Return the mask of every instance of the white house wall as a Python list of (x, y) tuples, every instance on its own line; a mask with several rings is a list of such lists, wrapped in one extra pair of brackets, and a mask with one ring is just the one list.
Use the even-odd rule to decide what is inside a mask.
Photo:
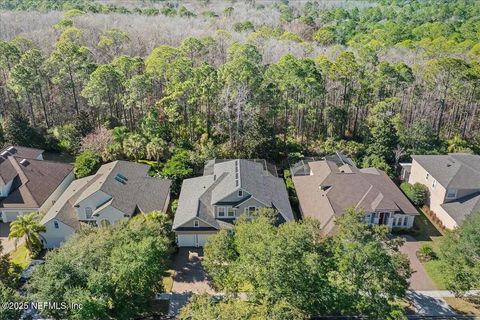
[(90, 195), (79, 203), (77, 204), (79, 205), (76, 209), (80, 220), (84, 220), (88, 219), (86, 217), (85, 208), (89, 207), (92, 209), (92, 213), (98, 207), (103, 204), (110, 199), (111, 199), (111, 196), (107, 194), (100, 190), (98, 190)]
[(2, 209), (1, 211), (2, 215), (2, 219), (0, 219), (0, 221), (6, 222), (10, 222), (14, 221), (17, 217), (18, 215), (27, 214), (36, 211), (38, 211), (38, 208), (25, 208), (21, 209)]
[(117, 209), (112, 206), (108, 206), (98, 212), (98, 216), (94, 217), (96, 221), (98, 226), (101, 226), (101, 221), (106, 219), (107, 220), (108, 220), (110, 224), (113, 224), (120, 220), (124, 218), (124, 213), (121, 211)]
[(11, 188), (13, 181), (13, 179), (8, 182), (4, 186), (0, 188), (0, 196), (5, 197), (10, 193)]
[[(62, 243), (68, 239), (75, 231), (73, 228), (56, 219), (52, 219), (44, 224), (46, 228), (46, 232), (41, 234), (44, 239), (42, 239), (44, 247), (50, 249), (59, 247)], [(58, 224), (58, 230), (55, 226), (55, 220)]]

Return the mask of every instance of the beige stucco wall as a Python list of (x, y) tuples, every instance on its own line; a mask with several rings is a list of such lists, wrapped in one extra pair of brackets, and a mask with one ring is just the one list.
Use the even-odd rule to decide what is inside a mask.
[(125, 218), (123, 212), (117, 209), (112, 206), (108, 206), (98, 212), (98, 216), (94, 216), (93, 218), (95, 219), (98, 226), (101, 226), (101, 221), (103, 220), (107, 220), (111, 224), (113, 224), (120, 220)]
[(437, 181), (435, 187), (432, 186), (433, 181), (435, 178), (430, 175), (427, 180), (426, 177), (428, 172), (417, 162), (414, 159), (412, 162), (412, 168), (409, 180), (408, 182), (412, 184), (416, 183), (420, 183), (428, 187), (429, 195), (428, 203), (430, 208), (437, 216), (442, 222), (445, 227), (452, 229), (458, 225), (456, 223), (450, 216), (440, 205), (444, 203), (446, 194), (446, 188)]
[[(67, 225), (62, 222), (55, 219), (52, 219), (44, 224), (46, 228), (46, 232), (41, 234), (44, 239), (44, 247), (49, 249), (58, 247), (72, 235), (75, 231), (73, 228)], [(54, 225), (54, 221), (57, 221), (59, 227), (57, 230)]]

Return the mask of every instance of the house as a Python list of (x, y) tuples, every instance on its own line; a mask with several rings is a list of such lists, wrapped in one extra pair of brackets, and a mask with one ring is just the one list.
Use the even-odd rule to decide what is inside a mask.
[(177, 242), (180, 247), (203, 247), (208, 237), (214, 234), (223, 228), (230, 229), (238, 217), (243, 214), (249, 214), (259, 208), (273, 208), (277, 213), (278, 223), (280, 223), (294, 219), (285, 184), (281, 178), (277, 177), (276, 168), (264, 160), (253, 160), (238, 159), (234, 160), (211, 160), (205, 165), (203, 176), (184, 180), (182, 186), (178, 204), (173, 224), (173, 229), (177, 238)]
[(480, 211), (480, 156), (463, 153), (451, 153), (446, 155), (412, 155), (412, 164), (408, 167), (404, 167), (404, 171), (409, 171), (408, 182), (412, 184), (416, 183), (420, 183), (428, 187), (429, 195), (428, 203), (430, 208), (441, 221), (446, 228), (452, 229), (461, 225), (467, 215)]
[(97, 226), (103, 226), (113, 224), (119, 220), (131, 217), (138, 213), (158, 210), (166, 212), (169, 206), (171, 181), (149, 176), (150, 166), (133, 162), (121, 161), (116, 161), (101, 166), (96, 174), (76, 180), (66, 189), (54, 205), (40, 221), (46, 228), (46, 232), (42, 234), (45, 248), (56, 248), (69, 236), (86, 224)]
[(365, 210), (365, 221), (369, 224), (377, 224), (386, 225), (391, 228), (395, 227), (402, 228), (412, 228), (415, 216), (419, 214), (416, 209), (398, 188), (385, 172), (375, 168), (368, 168), (360, 169), (356, 167), (352, 160), (337, 152), (337, 154), (318, 161), (300, 161), (291, 168), (292, 178), (299, 201), (300, 210), (303, 217), (311, 217), (319, 220), (324, 234), (331, 234), (335, 232), (335, 219), (343, 214), (349, 208), (356, 208)]
[(0, 150), (0, 222), (7, 223), (15, 220), (18, 215), (37, 211), (43, 213), (47, 212), (62, 193), (74, 179), (73, 166), (69, 164), (55, 162), (43, 160), (43, 150), (18, 146), (8, 146)]

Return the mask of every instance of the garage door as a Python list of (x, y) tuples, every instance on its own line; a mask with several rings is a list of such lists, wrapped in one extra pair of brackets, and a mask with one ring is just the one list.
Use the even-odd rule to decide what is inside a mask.
[(196, 245), (196, 235), (192, 234), (188, 234), (184, 235), (178, 235), (178, 246), (181, 247), (195, 247)]
[(197, 236), (198, 242), (198, 246), (203, 247), (205, 244), (207, 240), (211, 235), (212, 234), (198, 234)]

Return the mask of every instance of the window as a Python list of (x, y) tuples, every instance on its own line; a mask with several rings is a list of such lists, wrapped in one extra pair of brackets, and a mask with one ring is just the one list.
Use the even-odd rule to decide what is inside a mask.
[(373, 213), (371, 214), (370, 223), (373, 224), (376, 216), (376, 213)]
[(436, 184), (436, 180), (434, 179), (433, 178), (432, 184), (432, 188), (435, 189)]
[(238, 193), (238, 197), (243, 197), (243, 190), (239, 190)]
[(218, 207), (218, 216), (220, 217), (224, 217), (225, 215), (225, 208), (223, 207)]
[(248, 214), (251, 215), (256, 209), (256, 207), (254, 206), (249, 206), (248, 209)]
[(54, 227), (55, 229), (59, 229), (59, 226), (58, 221), (54, 221)]
[(235, 217), (235, 211), (233, 207), (229, 207), (227, 212), (227, 216), (230, 217)]
[(194, 227), (197, 228), (199, 227), (199, 221), (198, 220), (194, 220)]
[(456, 198), (457, 194), (457, 190), (455, 189), (448, 189), (447, 192), (446, 198), (448, 199), (452, 199)]
[(427, 173), (425, 179), (426, 180), (430, 179), (429, 178), (429, 173)]
[(92, 208), (90, 207), (86, 207), (85, 209), (86, 219), (91, 219), (93, 212)]
[(405, 216), (403, 220), (403, 226), (407, 226), (408, 219), (409, 218)]

